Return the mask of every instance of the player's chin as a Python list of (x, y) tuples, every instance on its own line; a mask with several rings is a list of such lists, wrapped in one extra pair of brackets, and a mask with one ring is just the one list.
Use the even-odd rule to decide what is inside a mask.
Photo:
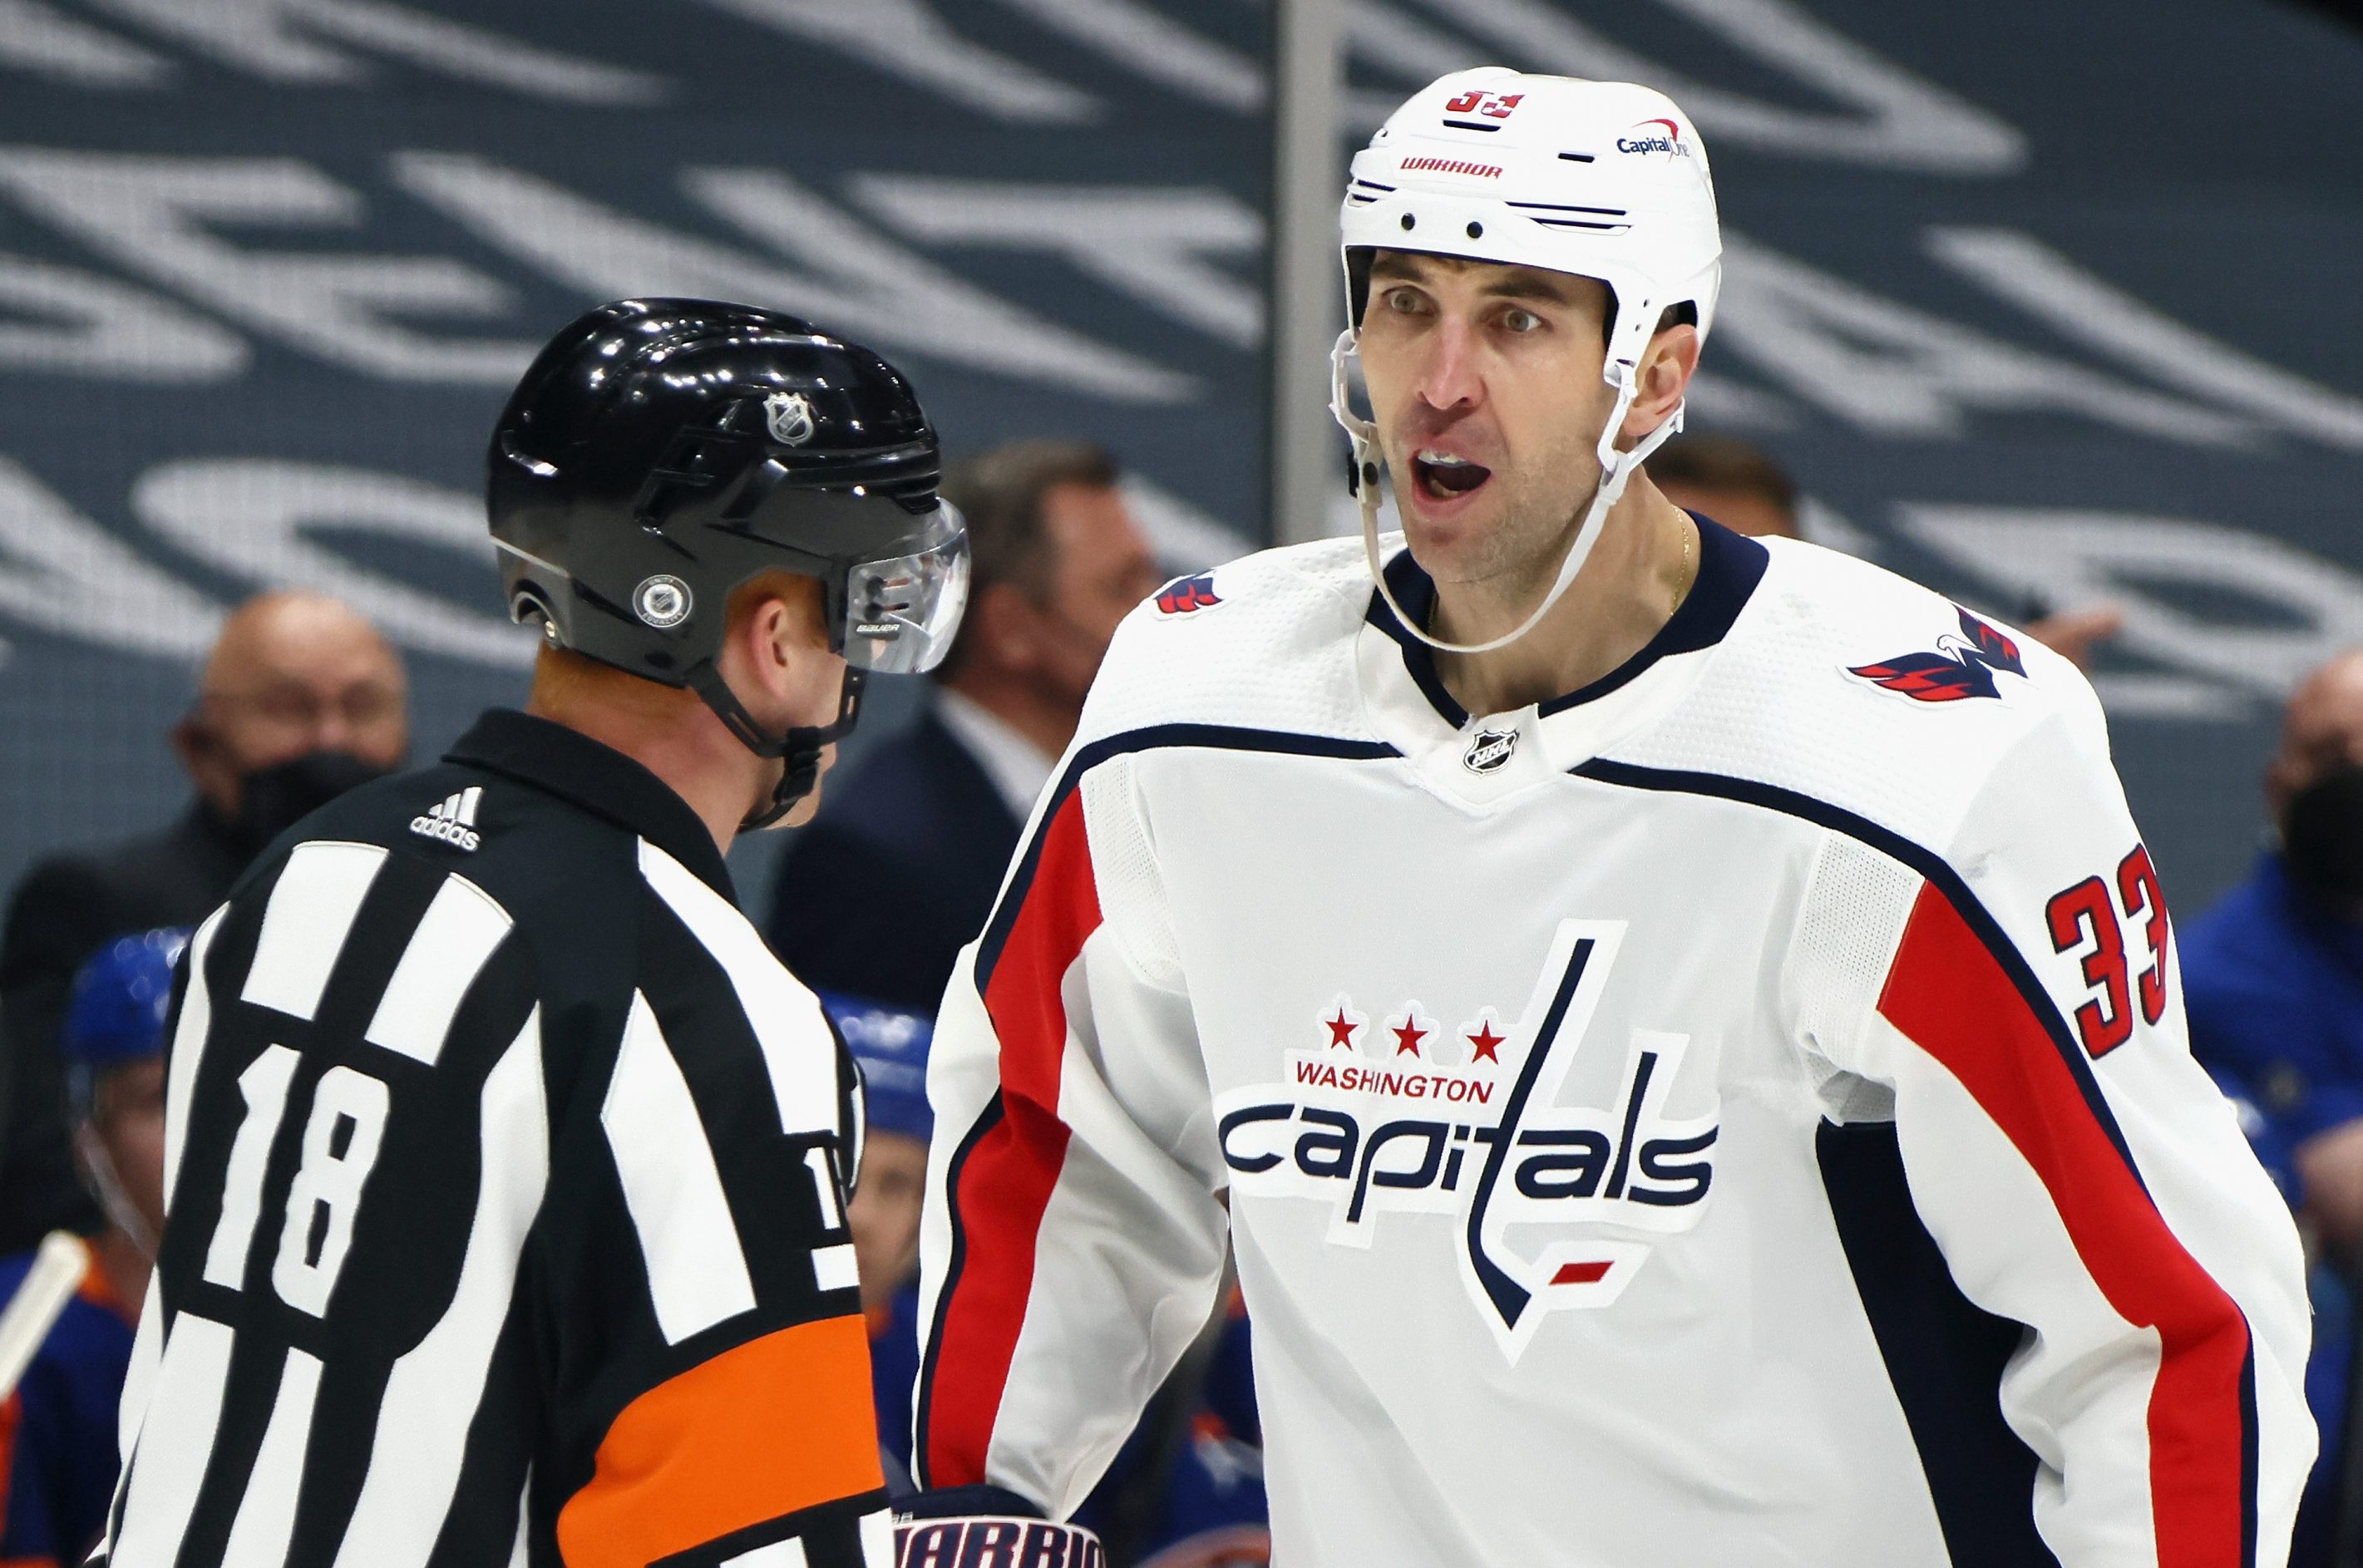
[(1501, 487), (1499, 480), (1490, 480), (1476, 490), (1437, 497), (1414, 490), (1398, 497), (1404, 530), (1416, 558), (1423, 562), (1446, 560), (1471, 550), (1494, 534), (1501, 520)]

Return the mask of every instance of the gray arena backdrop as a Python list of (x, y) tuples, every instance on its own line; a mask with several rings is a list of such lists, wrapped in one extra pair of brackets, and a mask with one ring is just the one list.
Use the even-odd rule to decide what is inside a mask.
[[(272, 583), (331, 587), (381, 620), (414, 661), (421, 754), (439, 749), (479, 706), (518, 695), (527, 640), (500, 618), (476, 497), (484, 431), (534, 342), (586, 304), (635, 292), (720, 295), (808, 313), (908, 368), (955, 450), (1028, 431), (1080, 431), (1117, 448), (1173, 561), (1201, 565), (1265, 539), (1262, 336), (1266, 11), (1249, 0), (15, 0), (0, 4), (0, 879), (47, 847), (161, 819), (183, 792), (161, 737), (225, 605)], [(2099, 676), (2130, 787), (2174, 899), (2189, 911), (2239, 874), (2261, 830), (2255, 777), (2291, 679), (2363, 631), (2363, 38), (2272, 0), (1997, 0), (1972, 6), (1841, 0), (1361, 0), (1350, 8), (1350, 135), (1440, 71), (1486, 61), (1660, 84), (1692, 110), (1714, 153), (1729, 244), (1725, 304), (1694, 407), (1698, 422), (1765, 440), (1800, 474), (1818, 532), (2006, 617), (2105, 596), (2130, 617)]]

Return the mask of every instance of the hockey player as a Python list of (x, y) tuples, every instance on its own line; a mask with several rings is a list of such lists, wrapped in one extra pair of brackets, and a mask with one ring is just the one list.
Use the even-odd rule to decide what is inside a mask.
[[(60, 1038), (77, 1162), (106, 1221), (89, 1242), (89, 1270), (0, 1411), (0, 1563), (8, 1568), (51, 1568), (81, 1562), (99, 1535), (117, 1472), (116, 1412), (161, 1224), (165, 1029), (175, 961), (188, 940), (187, 929), (167, 928), (120, 938), (98, 951), (75, 974)], [(33, 1253), (0, 1258), (0, 1298), (11, 1297), (30, 1272)]]
[(866, 673), (923, 671), (940, 655), (961, 611), (967, 555), (958, 514), (937, 501), (937, 442), (905, 380), (876, 356), (782, 315), (701, 301), (649, 299), (591, 312), (546, 347), (503, 412), (489, 450), (489, 511), (509, 605), (544, 635), (530, 713), (488, 712), (439, 765), (361, 789), (307, 818), (266, 853), (192, 940), (170, 1061), (164, 1177), (169, 1219), (126, 1391), (126, 1462), (105, 1545), (116, 1568), (432, 1564), (884, 1564), (891, 1551), (855, 1264), (843, 1205), (861, 1141), (855, 1077), (815, 999), (780, 967), (736, 906), (723, 855), (735, 835), (807, 809), (829, 743), (850, 725)]
[[(1689, 1564), (2221, 1565), (2280, 1563), (2314, 1439), (2299, 1393), (2308, 1329), (2297, 1238), (2222, 1098), (2189, 1057), (2160, 881), (2127, 813), (2091, 687), (2061, 659), (1877, 568), (1792, 541), (1749, 541), (1662, 501), (1640, 464), (1675, 426), (1715, 307), (1719, 243), (1706, 155), (1687, 116), (1647, 88), (1481, 70), (1448, 75), (1409, 100), (1354, 161), (1342, 215), (1350, 316), (1371, 412), (1351, 413), (1367, 539), (1269, 552), (1160, 595), (1121, 630), (1071, 750), (940, 1018), (929, 1076), (938, 1130), (925, 1230), (917, 1458), (926, 1485), (996, 1487), (1058, 1518), (1073, 1509), (1213, 1304), (1228, 1231), (1254, 1327), (1276, 1560), (1296, 1568)], [(1376, 532), (1381, 460), (1408, 539)]]

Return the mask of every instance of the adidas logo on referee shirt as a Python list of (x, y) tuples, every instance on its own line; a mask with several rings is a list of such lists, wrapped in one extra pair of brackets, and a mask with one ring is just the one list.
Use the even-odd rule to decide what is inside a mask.
[(474, 826), (483, 786), (471, 786), (451, 795), (426, 813), (414, 817), (408, 825), (412, 832), (441, 840), (460, 850), (471, 852), (480, 847), (481, 838)]

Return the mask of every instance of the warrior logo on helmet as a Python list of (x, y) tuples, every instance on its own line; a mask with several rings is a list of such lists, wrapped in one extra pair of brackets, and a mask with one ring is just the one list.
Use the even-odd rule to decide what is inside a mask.
[(815, 421), (809, 399), (802, 393), (776, 392), (765, 397), (764, 409), (768, 428), (773, 439), (784, 445), (798, 446), (811, 439), (815, 431)]

